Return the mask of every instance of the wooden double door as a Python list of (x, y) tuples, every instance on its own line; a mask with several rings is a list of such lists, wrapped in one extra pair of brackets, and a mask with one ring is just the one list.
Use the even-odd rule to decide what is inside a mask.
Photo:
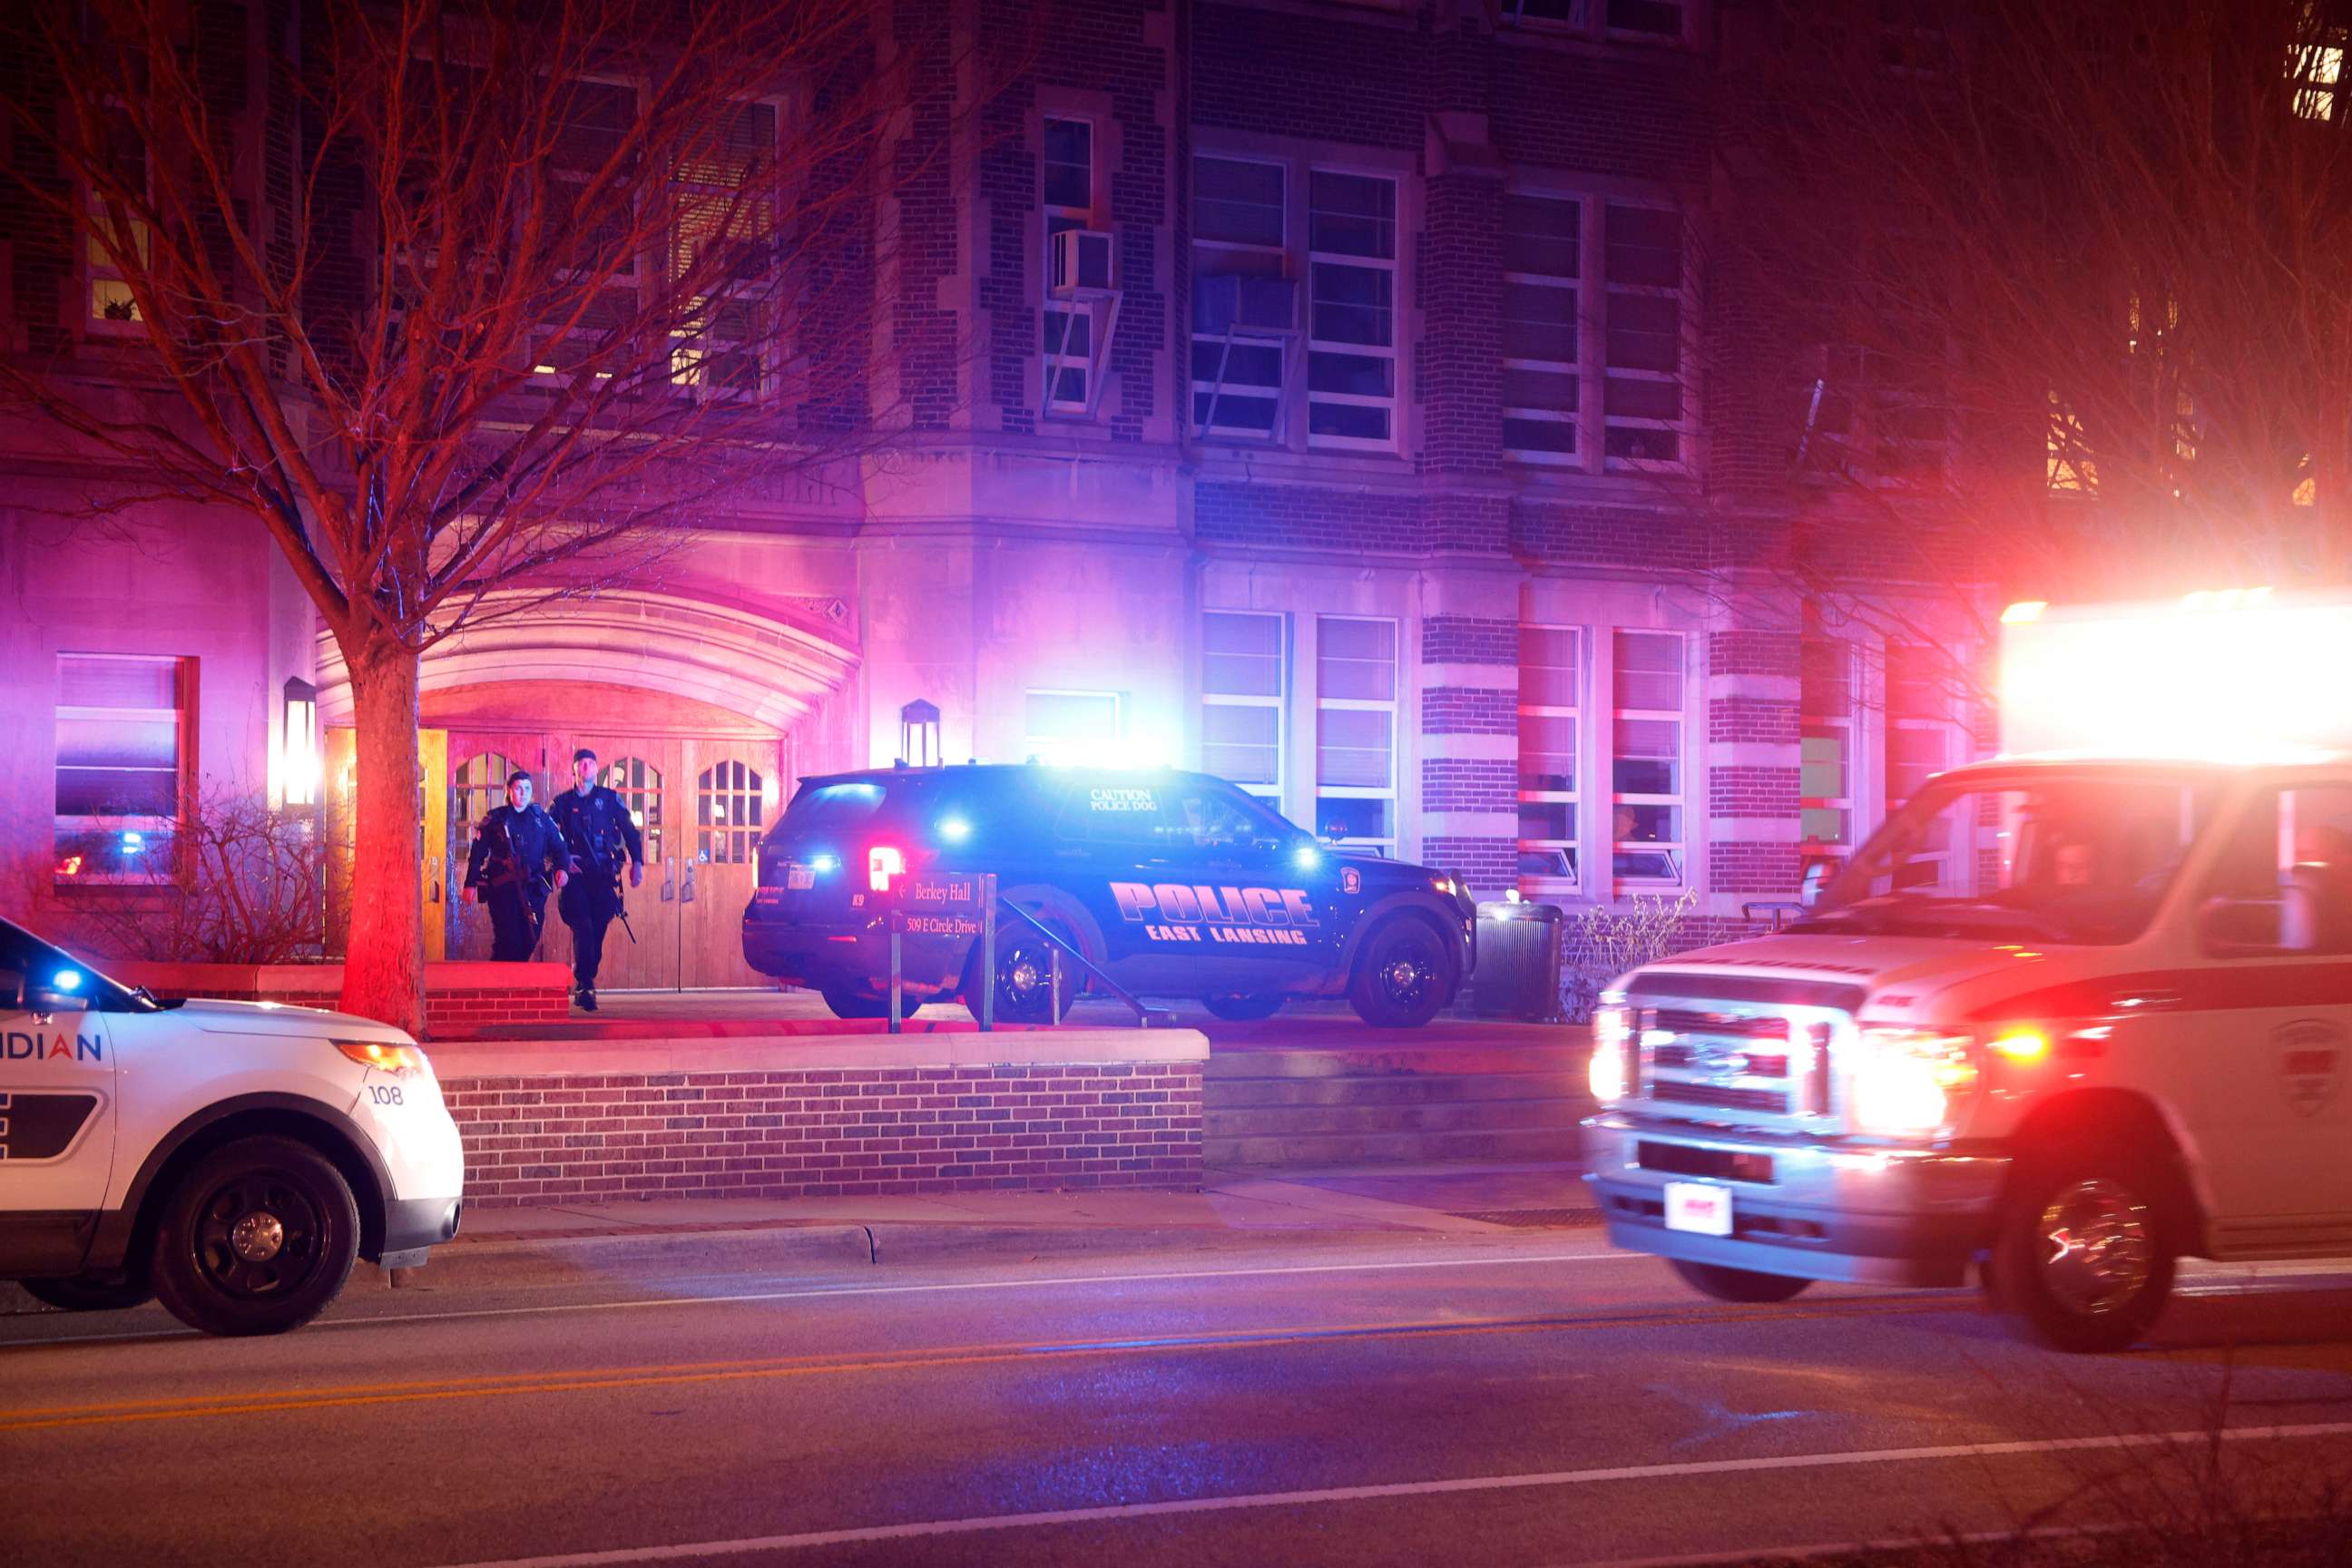
[[(491, 953), (488, 910), (462, 899), (464, 874), (477, 824), (504, 800), (507, 778), (519, 768), (530, 773), (542, 807), (571, 784), (571, 756), (583, 745), (599, 757), (599, 781), (616, 791), (637, 822), (647, 858), (644, 885), (622, 889), (628, 924), (614, 921), (606, 934), (598, 982), (599, 990), (710, 988), (772, 984), (743, 963), (740, 919), (755, 885), (758, 845), (789, 793), (782, 738), (618, 735), (586, 730), (564, 732), (449, 730), (441, 787), (446, 805), (445, 876), (427, 867), (428, 898), (439, 882), (447, 957), (485, 959)], [(570, 964), (572, 936), (551, 896), (537, 957)]]

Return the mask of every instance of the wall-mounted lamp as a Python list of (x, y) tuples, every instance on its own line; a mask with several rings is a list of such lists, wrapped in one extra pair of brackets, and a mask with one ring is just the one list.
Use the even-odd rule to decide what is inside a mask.
[(929, 767), (940, 765), (943, 760), (940, 739), (940, 712), (936, 705), (925, 700), (918, 699), (904, 705), (901, 710), (898, 759), (911, 766)]
[(317, 691), (314, 684), (295, 676), (284, 683), (281, 735), (281, 773), (284, 804), (289, 806), (309, 806), (317, 803), (321, 771), (317, 724)]

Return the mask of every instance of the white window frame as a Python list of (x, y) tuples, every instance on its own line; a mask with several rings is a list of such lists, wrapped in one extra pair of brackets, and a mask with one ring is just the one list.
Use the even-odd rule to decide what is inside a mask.
[[(1276, 405), (1272, 427), (1263, 430), (1245, 426), (1202, 425), (1198, 411), (1198, 398), (1219, 390), (1218, 383), (1190, 375), (1191, 398), (1186, 410), (1187, 427), (1199, 438), (1281, 445), (1286, 438), (1290, 400), (1284, 395), (1291, 377), (1304, 374), (1293, 362), (1289, 338), (1254, 337), (1237, 333), (1234, 342), (1257, 348), (1272, 345), (1281, 360), (1276, 380), (1271, 389), (1259, 383), (1225, 383), (1223, 391), (1251, 399), (1269, 395)], [(1293, 165), (1280, 159), (1232, 154), (1195, 148), (1192, 159), (1250, 164), (1278, 171), (1284, 194), (1280, 207), (1283, 228), (1282, 242), (1270, 246), (1201, 237), (1196, 221), (1192, 230), (1192, 277), (1222, 275), (1205, 268), (1218, 257), (1274, 258), (1276, 273), (1288, 277), (1291, 242), (1296, 226)], [(1188, 336), (1188, 356), (1200, 342), (1224, 344), (1224, 338), (1192, 331)], [(1198, 201), (1198, 180), (1191, 181), (1192, 199)]]
[[(1392, 453), (1399, 449), (1403, 396), (1403, 368), (1400, 345), (1403, 327), (1402, 279), (1399, 258), (1405, 228), (1403, 181), (1392, 172), (1317, 164), (1308, 167), (1302, 197), (1307, 268), (1301, 302), (1305, 316), (1306, 348), (1301, 372), (1307, 445), (1314, 448)], [(1385, 258), (1313, 250), (1314, 177), (1318, 174), (1381, 182), (1391, 188), (1391, 254)], [(1315, 338), (1315, 284), (1317, 269), (1324, 265), (1387, 273), (1390, 342), (1383, 346)], [(1359, 394), (1318, 393), (1312, 386), (1314, 355), (1318, 353), (1365, 358), (1386, 358), (1390, 363), (1391, 394), (1384, 397)], [(1316, 405), (1382, 408), (1388, 413), (1388, 436), (1384, 438), (1319, 435), (1313, 430), (1313, 414)]]
[[(1857, 651), (1849, 644), (1823, 639), (1832, 651), (1817, 657), (1834, 657), (1845, 666), (1842, 683), (1847, 698), (1843, 711), (1831, 712), (1801, 679), (1800, 734), (1800, 847), (1816, 847), (1816, 853), (1834, 855), (1841, 862), (1851, 856), (1860, 837), (1857, 739), (1859, 732), (1855, 721), (1855, 699), (1860, 689)], [(1836, 795), (1814, 795), (1802, 793), (1802, 770), (1809, 764), (1803, 754), (1804, 743), (1817, 738), (1834, 740), (1839, 746), (1843, 792)], [(1815, 838), (1802, 831), (1803, 812), (1813, 810), (1833, 810), (1843, 813), (1843, 829), (1836, 838)]]
[[(1611, 694), (1611, 721), (1606, 755), (1610, 790), (1610, 873), (1613, 886), (1639, 890), (1684, 887), (1690, 881), (1687, 856), (1691, 741), (1689, 725), (1690, 637), (1685, 632), (1636, 626), (1612, 627), (1611, 680), (1620, 679), (1623, 667), (1622, 639), (1628, 636), (1674, 637), (1679, 648), (1677, 683), (1678, 706), (1673, 710), (1618, 707), (1613, 685)], [(1671, 721), (1676, 734), (1675, 778), (1680, 789), (1672, 794), (1621, 791), (1616, 786), (1615, 768), (1620, 758), (1619, 724), (1627, 720)], [(1620, 840), (1614, 831), (1615, 810), (1619, 805), (1674, 807), (1680, 831), (1673, 840)], [(1628, 854), (1665, 854), (1674, 872), (1670, 877), (1644, 877), (1617, 872), (1619, 857)]]
[[(1573, 894), (1580, 889), (1584, 861), (1576, 830), (1580, 821), (1584, 758), (1588, 739), (1584, 717), (1591, 664), (1587, 650), (1588, 637), (1583, 626), (1529, 623), (1520, 627), (1518, 718), (1566, 719), (1573, 728), (1573, 742), (1569, 752), (1573, 787), (1563, 790), (1538, 786), (1529, 777), (1523, 733), (1517, 735), (1517, 802), (1565, 805), (1570, 833), (1566, 838), (1517, 838), (1517, 853), (1557, 851), (1561, 853), (1566, 869), (1539, 873), (1519, 872), (1517, 879), (1525, 892)], [(1557, 669), (1559, 665), (1530, 666), (1526, 656), (1528, 632), (1563, 634), (1571, 639), (1574, 650), (1570, 705), (1530, 701), (1526, 672), (1531, 668)]]
[[(1050, 292), (1051, 250), (1056, 219), (1068, 220), (1068, 227), (1094, 230), (1102, 185), (1101, 158), (1102, 125), (1094, 116), (1074, 112), (1053, 111), (1042, 114), (1039, 121), (1038, 199), (1041, 216), (1040, 298), (1040, 363), (1045, 381), (1040, 406), (1050, 416), (1084, 417), (1091, 412), (1096, 337), (1103, 325), (1092, 300), (1055, 299)], [(1081, 125), (1087, 130), (1087, 204), (1084, 207), (1049, 202), (1046, 198), (1045, 129), (1057, 123)], [(1051, 324), (1055, 318), (1084, 320), (1087, 341), (1073, 353), (1067, 330), (1057, 334)], [(1079, 379), (1079, 395), (1075, 400), (1060, 396), (1064, 377), (1074, 372)]]
[[(1275, 717), (1275, 779), (1267, 784), (1229, 780), (1236, 788), (1280, 807), (1287, 780), (1288, 726), (1286, 714), (1291, 683), (1287, 616), (1281, 612), (1210, 608), (1203, 611), (1203, 658), (1201, 698), (1203, 708), (1231, 707), (1270, 710)], [(1206, 618), (1216, 616), (1246, 616), (1276, 623), (1277, 692), (1270, 696), (1210, 692), (1206, 680)], [(1202, 742), (1202, 769), (1207, 773), (1207, 741), (1204, 728)]]
[[(176, 815), (51, 813), (52, 883), (58, 887), (168, 887), (180, 883), (193, 779), (190, 724), (194, 708), (196, 662), (192, 657), (61, 650), (56, 658), (170, 666), (177, 705), (168, 709), (107, 707), (58, 703), (53, 715), (57, 725), (68, 721), (169, 722), (173, 726)], [(173, 861), (161, 874), (142, 875), (78, 871), (67, 876), (56, 858), (58, 837), (64, 833), (169, 833), (173, 848)], [(150, 773), (159, 770), (76, 763), (77, 771)], [(68, 765), (53, 752), (50, 772), (53, 790), (58, 771)]]
[[(1316, 709), (1318, 719), (1315, 739), (1317, 760), (1311, 797), (1315, 804), (1314, 833), (1323, 836), (1320, 804), (1324, 798), (1381, 800), (1388, 803), (1386, 837), (1349, 837), (1337, 842), (1392, 857), (1400, 841), (1400, 795), (1399, 785), (1403, 639), (1402, 624), (1394, 617), (1347, 615), (1321, 615), (1317, 621)], [(1328, 697), (1323, 690), (1324, 628), (1338, 621), (1384, 625), (1391, 629), (1391, 697), (1386, 700)], [(1322, 713), (1328, 711), (1377, 711), (1388, 714), (1388, 778), (1383, 785), (1328, 785), (1322, 781)]]
[[(1682, 205), (1662, 197), (1610, 195), (1589, 201), (1591, 248), (1585, 253), (1598, 258), (1599, 287), (1595, 289), (1596, 352), (1585, 355), (1595, 370), (1583, 393), (1593, 416), (1588, 428), (1596, 438), (1593, 450), (1603, 471), (1678, 475), (1692, 470), (1697, 353), (1696, 290), (1694, 284), (1690, 216)], [(1677, 219), (1680, 279), (1674, 285), (1624, 283), (1610, 276), (1607, 223), (1612, 207), (1666, 213)], [(1610, 315), (1619, 298), (1673, 299), (1676, 303), (1677, 367), (1669, 373), (1612, 365), (1609, 360)], [(1609, 413), (1607, 384), (1612, 378), (1674, 386), (1679, 391), (1680, 416), (1672, 421)], [(1610, 433), (1616, 429), (1657, 431), (1675, 435), (1676, 456), (1671, 458), (1618, 457), (1608, 453)]]
[(1575, 301), (1576, 357), (1564, 362), (1512, 355), (1507, 332), (1503, 371), (1520, 370), (1568, 376), (1578, 387), (1577, 408), (1570, 412), (1507, 405), (1499, 410), (1507, 431), (1511, 419), (1568, 425), (1573, 449), (1566, 453), (1504, 446), (1504, 455), (1509, 461), (1580, 469), (1588, 463), (1591, 447), (1585, 427), (1592, 391), (1585, 384), (1587, 301), (1585, 294), (1593, 198), (1586, 193), (1514, 187), (1506, 195), (1576, 205), (1578, 269), (1574, 276), (1505, 270), (1504, 284), (1554, 289), (1568, 292)]

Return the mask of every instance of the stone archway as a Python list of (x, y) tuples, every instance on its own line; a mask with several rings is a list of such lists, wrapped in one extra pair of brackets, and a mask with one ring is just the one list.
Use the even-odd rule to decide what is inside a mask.
[[(420, 677), (428, 958), (484, 955), (483, 921), (459, 899), (471, 807), (494, 797), (476, 776), (487, 764), (530, 771), (547, 799), (568, 781), (568, 758), (580, 744), (631, 767), (647, 821), (661, 826), (646, 887), (629, 900), (635, 936), (601, 985), (700, 985), (751, 983), (723, 908), (747, 899), (755, 868), (740, 854), (741, 802), (727, 825), (706, 820), (724, 801), (706, 781), (720, 760), (758, 781), (762, 807), (772, 812), (797, 774), (838, 761), (856, 726), (845, 708), (858, 656), (842, 634), (703, 600), (652, 592), (547, 602), (519, 594), (487, 597), (473, 626), (426, 653)], [(331, 642), (320, 639), (320, 712), (330, 743), (327, 788), (331, 837), (340, 842), (337, 745), (350, 735), (351, 689)], [(569, 940), (551, 912), (541, 956), (569, 960)]]

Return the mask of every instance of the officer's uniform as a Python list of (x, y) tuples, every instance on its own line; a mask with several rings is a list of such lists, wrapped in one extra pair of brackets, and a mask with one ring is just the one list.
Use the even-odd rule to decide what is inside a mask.
[(630, 812), (614, 790), (598, 784), (583, 795), (576, 789), (564, 791), (553, 802), (552, 814), (570, 857), (572, 876), (559, 900), (560, 912), (572, 932), (575, 982), (582, 994), (592, 997), (607, 927), (621, 909), (620, 878), (625, 862), (644, 863), (643, 839)]
[(563, 837), (551, 816), (534, 803), (518, 811), (510, 805), (500, 805), (487, 814), (472, 847), (464, 886), (479, 890), (491, 916), (494, 934), (493, 960), (520, 962), (529, 958), (536, 948), (552, 875), (567, 863)]

